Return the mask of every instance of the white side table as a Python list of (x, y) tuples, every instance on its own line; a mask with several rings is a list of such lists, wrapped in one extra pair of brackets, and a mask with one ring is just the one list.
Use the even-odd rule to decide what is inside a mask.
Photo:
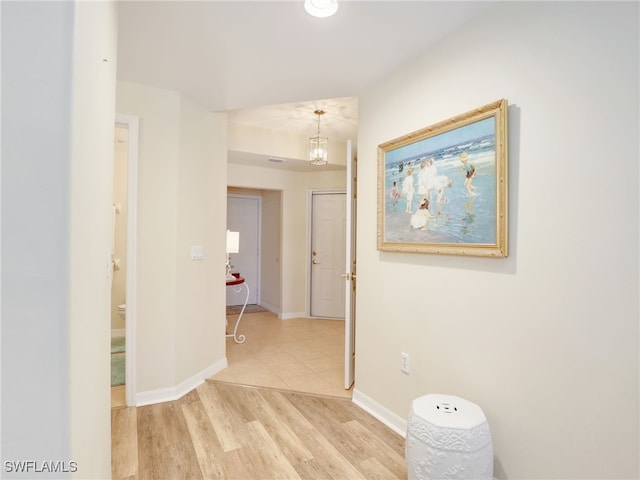
[(243, 343), (246, 339), (244, 335), (237, 336), (237, 330), (249, 299), (249, 288), (244, 278), (239, 276), (239, 274), (234, 274), (234, 280), (226, 280), (226, 287), (232, 287), (235, 293), (239, 293), (244, 285), (246, 292), (246, 296), (240, 313), (236, 321), (234, 329), (232, 334), (227, 334), (226, 337), (232, 337), (238, 343)]

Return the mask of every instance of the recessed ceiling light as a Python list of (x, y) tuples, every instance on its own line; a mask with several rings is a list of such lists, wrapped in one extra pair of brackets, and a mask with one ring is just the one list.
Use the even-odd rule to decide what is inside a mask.
[(323, 18), (328, 17), (336, 13), (338, 6), (337, 0), (305, 0), (305, 10), (311, 15), (315, 17)]

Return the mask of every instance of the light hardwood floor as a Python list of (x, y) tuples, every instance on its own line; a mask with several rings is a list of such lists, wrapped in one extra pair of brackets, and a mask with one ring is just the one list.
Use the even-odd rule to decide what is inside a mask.
[(404, 439), (347, 399), (337, 398), (223, 383), (209, 380), (180, 400), (136, 408), (112, 409), (112, 470), (114, 479), (140, 480), (145, 479), (331, 479), (340, 480), (363, 479), (406, 479), (407, 473), (404, 452)]
[[(227, 357), (230, 366), (178, 401), (136, 408), (124, 408), (124, 387), (113, 387), (112, 392), (112, 470), (114, 479), (261, 479), (385, 479), (406, 478), (404, 439), (351, 402), (351, 390), (345, 390), (343, 378), (344, 352), (344, 323), (340, 321), (303, 319), (281, 320), (269, 312), (244, 315), (238, 333), (246, 336), (246, 342), (240, 345), (227, 337)], [(230, 316), (230, 326), (234, 325), (236, 316)]]
[(112, 409), (118, 408), (122, 408), (126, 407), (126, 396), (125, 385), (119, 385), (121, 386), (111, 387), (111, 405)]

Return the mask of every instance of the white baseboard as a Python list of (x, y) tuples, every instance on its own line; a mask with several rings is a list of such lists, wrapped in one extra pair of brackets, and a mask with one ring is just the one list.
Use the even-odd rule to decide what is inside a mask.
[(370, 398), (366, 395), (356, 389), (354, 389), (352, 396), (352, 402), (372, 415), (384, 424), (406, 439), (407, 419), (401, 417), (390, 411)]
[(303, 318), (307, 318), (307, 316), (305, 312), (292, 312), (290, 313), (282, 313), (279, 315), (280, 319), (286, 320), (284, 319)]
[(207, 379), (226, 368), (228, 365), (226, 357), (191, 377), (182, 382), (174, 387), (171, 387), (137, 393), (136, 396), (135, 406), (142, 406), (176, 400), (182, 397), (203, 383)]
[(125, 335), (126, 329), (112, 329), (111, 332), (111, 338), (122, 337), (126, 336)]
[(260, 305), (264, 308), (268, 310), (273, 313), (277, 314), (279, 317), (281, 313), (279, 308), (276, 307), (265, 302), (261, 302)]

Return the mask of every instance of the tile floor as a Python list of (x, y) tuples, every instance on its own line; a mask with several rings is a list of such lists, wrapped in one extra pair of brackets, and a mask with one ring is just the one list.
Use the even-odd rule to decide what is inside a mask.
[[(344, 390), (344, 322), (339, 320), (299, 319), (280, 320), (273, 312), (244, 314), (237, 333), (247, 336), (245, 342), (239, 345), (231, 338), (226, 338), (228, 367), (210, 379), (233, 383), (332, 396), (351, 398), (353, 386), (350, 390)], [(125, 408), (125, 386), (112, 387), (112, 408)], [(229, 317), (230, 332), (238, 315), (233, 315)]]
[[(233, 338), (227, 338), (227, 353), (228, 367), (210, 379), (233, 383), (350, 398), (353, 390), (344, 390), (344, 322), (339, 320), (309, 319), (305, 318), (280, 320), (273, 312), (244, 314), (237, 333), (246, 335), (245, 343), (237, 344)], [(229, 331), (232, 331), (237, 315), (229, 316)]]

